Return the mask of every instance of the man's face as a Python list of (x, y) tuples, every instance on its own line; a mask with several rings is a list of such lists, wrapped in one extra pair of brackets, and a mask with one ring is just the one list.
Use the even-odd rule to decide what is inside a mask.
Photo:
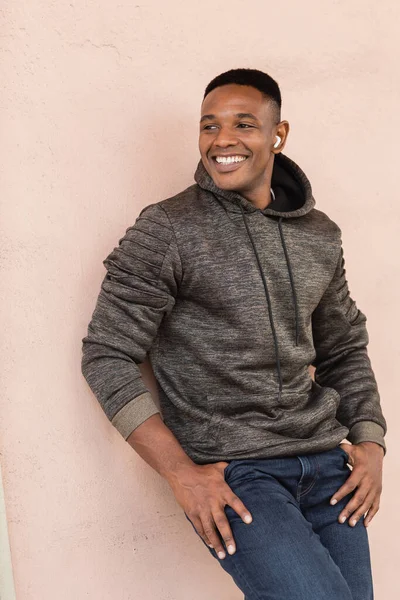
[(200, 124), (199, 147), (203, 165), (215, 183), (219, 188), (249, 195), (262, 188), (268, 180), (268, 174), (273, 164), (273, 146), (276, 141), (277, 123), (273, 105), (255, 87), (230, 84), (216, 88), (206, 96), (202, 104)]

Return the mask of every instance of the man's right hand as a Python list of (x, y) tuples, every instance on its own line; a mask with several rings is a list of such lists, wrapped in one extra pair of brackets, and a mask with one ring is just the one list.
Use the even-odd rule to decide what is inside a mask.
[(225, 481), (224, 472), (229, 463), (224, 461), (203, 465), (196, 464), (185, 452), (172, 432), (157, 413), (147, 419), (128, 436), (127, 441), (141, 457), (163, 477), (167, 480), (178, 502), (206, 544), (213, 547), (221, 559), (226, 557), (224, 548), (218, 533), (219, 532), (227, 547), (229, 554), (233, 554), (236, 550), (236, 546), (228, 520), (223, 508), (227, 505), (232, 507), (246, 523), (252, 523), (252, 516), (241, 501), (234, 493)]
[(226, 553), (218, 533), (219, 532), (229, 553), (232, 554), (237, 550), (230, 525), (224, 510), (225, 505), (231, 506), (239, 515), (245, 523), (252, 523), (252, 518), (251, 514), (225, 481), (224, 476), (224, 469), (230, 463), (224, 462), (211, 463), (213, 464), (187, 466), (168, 480), (178, 502), (196, 529), (198, 533), (208, 546), (213, 547), (221, 559), (225, 558)]

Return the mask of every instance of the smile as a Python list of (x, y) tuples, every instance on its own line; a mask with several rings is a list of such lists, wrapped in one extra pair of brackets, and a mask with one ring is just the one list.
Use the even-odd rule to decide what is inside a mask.
[(221, 156), (216, 155), (212, 159), (212, 160), (218, 172), (223, 173), (232, 171), (236, 170), (241, 167), (242, 163), (246, 161), (248, 157), (243, 155)]
[(229, 157), (222, 156), (218, 156), (214, 157), (216, 162), (220, 164), (229, 164), (233, 163), (242, 162), (248, 158), (245, 156), (237, 155), (235, 156), (227, 156)]

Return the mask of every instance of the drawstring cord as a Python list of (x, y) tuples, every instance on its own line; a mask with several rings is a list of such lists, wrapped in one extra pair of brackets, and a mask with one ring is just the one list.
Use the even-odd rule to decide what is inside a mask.
[[(268, 288), (257, 249), (251, 232), (247, 220), (242, 204), (238, 201), (241, 211), (243, 220), (256, 257), (264, 288), (267, 301), (268, 311), (269, 317), (274, 343), (276, 359), (276, 366), (279, 383), (279, 391), (278, 402), (280, 402), (283, 387), (279, 351), (279, 347), (272, 311), (270, 296)], [(292, 293), (295, 312), (295, 334), (296, 346), (298, 346), (299, 334), (299, 313), (297, 295), (289, 256), (283, 233), (282, 224), (283, 217), (279, 217), (278, 224), (281, 242), (283, 248), (288, 270)]]
[(260, 272), (264, 287), (267, 303), (270, 323), (274, 341), (276, 360), (276, 367), (278, 376), (279, 384), (279, 388), (278, 403), (281, 399), (282, 390), (283, 386), (280, 362), (278, 341), (276, 332), (272, 313), (270, 297), (267, 284), (262, 268), (259, 256), (250, 230), (247, 221), (242, 204), (238, 201), (242, 214), (243, 220), (257, 260), (258, 266)]
[(288, 270), (291, 286), (292, 292), (295, 311), (295, 330), (296, 346), (298, 346), (299, 328), (299, 322), (298, 307), (297, 296), (295, 288), (291, 266), (287, 249), (283, 234), (283, 231), (281, 223), (282, 221), (282, 217), (279, 217), (278, 224), (281, 240), (287, 264)]

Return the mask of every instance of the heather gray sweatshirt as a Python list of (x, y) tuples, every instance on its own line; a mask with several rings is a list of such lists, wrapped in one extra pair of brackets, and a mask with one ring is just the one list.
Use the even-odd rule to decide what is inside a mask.
[[(195, 174), (196, 183), (173, 197), (146, 206), (103, 262), (106, 271), (82, 348), (82, 373), (110, 421), (125, 438), (151, 415), (159, 412), (188, 455), (198, 464), (244, 458), (265, 458), (323, 451), (335, 447), (346, 437), (350, 442), (373, 441), (385, 448), (386, 422), (381, 409), (379, 393), (367, 350), (368, 340), (366, 317), (351, 298), (346, 278), (340, 228), (327, 215), (316, 209), (310, 183), (302, 170), (284, 154), (276, 155), (271, 185), (276, 199), (262, 211), (238, 193), (218, 189), (200, 161)], [(157, 383), (160, 407), (156, 405), (141, 376), (138, 366), (148, 354)], [(310, 375), (309, 365), (316, 366), (314, 381)]]

